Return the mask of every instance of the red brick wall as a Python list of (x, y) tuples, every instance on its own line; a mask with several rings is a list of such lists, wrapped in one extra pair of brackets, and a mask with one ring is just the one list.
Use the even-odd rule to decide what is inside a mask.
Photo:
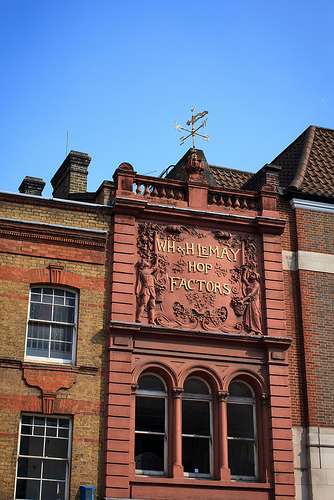
[[(285, 305), (287, 317), (287, 334), (293, 338), (293, 342), (289, 352), (291, 393), (292, 399), (292, 416), (294, 425), (310, 425), (333, 426), (334, 420), (332, 409), (334, 401), (333, 388), (333, 367), (334, 363), (333, 338), (334, 323), (332, 310), (334, 283), (333, 274), (304, 270), (284, 270)], [(282, 215), (286, 214), (288, 222), (287, 228), (282, 236), (283, 249), (293, 251), (301, 251), (334, 255), (332, 246), (334, 226), (332, 214), (318, 211), (299, 209), (294, 210), (285, 202), (281, 200)], [(315, 255), (313, 264), (317, 265), (317, 256)]]

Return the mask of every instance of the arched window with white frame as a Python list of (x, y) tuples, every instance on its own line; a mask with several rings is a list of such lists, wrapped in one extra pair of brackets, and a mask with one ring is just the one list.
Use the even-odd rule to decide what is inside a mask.
[(227, 399), (228, 447), (228, 457), (229, 467), (231, 471), (231, 478), (237, 480), (254, 481), (257, 477), (257, 444), (256, 421), (256, 398), (253, 390), (248, 384), (241, 380), (235, 379), (230, 384), (228, 389), (229, 395)]
[(211, 391), (207, 383), (203, 380), (197, 377), (188, 377), (184, 383), (184, 391), (182, 395), (182, 461), (185, 476), (192, 477), (210, 477), (212, 474), (212, 397)]
[(145, 373), (139, 377), (136, 395), (135, 422), (135, 454), (136, 474), (151, 475), (165, 475), (167, 468), (167, 390), (166, 385), (163, 379), (154, 373)]

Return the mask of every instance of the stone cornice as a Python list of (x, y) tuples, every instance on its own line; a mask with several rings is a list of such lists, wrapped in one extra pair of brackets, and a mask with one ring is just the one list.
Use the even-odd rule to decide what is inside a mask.
[(30, 221), (26, 221), (0, 218), (0, 235), (4, 237), (15, 239), (25, 239), (64, 244), (68, 244), (77, 246), (93, 248), (97, 250), (104, 250), (106, 244), (107, 232), (90, 230), (78, 228), (62, 226), (51, 224), (41, 223)]
[(92, 213), (97, 212), (110, 213), (110, 206), (67, 199), (63, 199), (50, 197), (46, 197), (28, 194), (0, 191), (0, 200), (12, 203), (15, 203), (31, 205), (38, 205), (38, 207), (42, 207), (55, 208), (59, 209)]
[(329, 203), (317, 202), (317, 201), (302, 199), (293, 198), (290, 200), (290, 204), (293, 209), (301, 209), (314, 211), (318, 211), (328, 213), (334, 213), (334, 205)]
[(283, 350), (288, 349), (292, 342), (291, 337), (277, 337), (266, 335), (262, 336), (233, 333), (218, 332), (199, 330), (192, 330), (172, 327), (172, 328), (156, 325), (141, 325), (140, 323), (115, 321), (111, 320), (109, 324), (110, 328), (109, 333), (126, 334), (127, 336), (131, 335), (142, 334), (154, 335), (179, 336), (191, 337), (199, 339), (216, 340), (220, 340), (226, 343), (231, 343), (233, 342), (254, 344), (258, 346), (262, 345), (270, 348), (279, 346)]
[(238, 213), (234, 211), (228, 212), (221, 212), (215, 211), (211, 208), (207, 210), (196, 209), (177, 205), (158, 204), (145, 200), (141, 200), (131, 197), (116, 197), (113, 203), (114, 212), (117, 213), (122, 210), (126, 209), (126, 213), (130, 213), (139, 214), (151, 217), (156, 216), (158, 211), (161, 218), (168, 220), (177, 217), (181, 219), (190, 218), (195, 219), (199, 222), (205, 220), (206, 223), (209, 217), (212, 222), (216, 220), (220, 225), (221, 223), (235, 225), (245, 228), (245, 229), (261, 233), (266, 232), (277, 234), (281, 234), (284, 229), (286, 221), (278, 217), (258, 215), (256, 211), (249, 211), (245, 214)]

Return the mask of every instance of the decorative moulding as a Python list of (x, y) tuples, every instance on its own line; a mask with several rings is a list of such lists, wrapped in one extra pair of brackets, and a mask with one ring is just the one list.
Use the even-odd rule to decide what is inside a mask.
[(88, 247), (103, 250), (105, 246), (107, 233), (103, 231), (85, 230), (78, 228), (39, 223), (28, 221), (21, 221), (10, 219), (0, 219), (0, 234), (15, 239), (25, 239), (43, 241), (62, 244)]
[(68, 371), (62, 367), (43, 367), (43, 369), (40, 364), (35, 366), (23, 366), (23, 376), (28, 386), (37, 387), (42, 391), (42, 402), (43, 412), (47, 414), (52, 414), (54, 409), (54, 403), (59, 389), (69, 389), (75, 384), (78, 369), (73, 370), (71, 367)]

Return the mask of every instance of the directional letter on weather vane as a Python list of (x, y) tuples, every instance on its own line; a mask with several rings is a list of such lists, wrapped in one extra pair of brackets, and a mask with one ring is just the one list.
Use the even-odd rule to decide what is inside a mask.
[(179, 131), (183, 130), (190, 133), (186, 136), (182, 136), (180, 139), (180, 145), (183, 145), (185, 141), (188, 137), (192, 136), (193, 144), (193, 149), (195, 149), (195, 135), (199, 136), (204, 138), (204, 140), (209, 141), (209, 134), (205, 134), (203, 135), (197, 132), (199, 129), (206, 126), (207, 119), (203, 120), (200, 126), (195, 129), (194, 125), (196, 122), (207, 114), (208, 114), (208, 111), (205, 111), (194, 116), (194, 108), (191, 108), (192, 116), (191, 120), (189, 120), (185, 123), (189, 126), (192, 125), (192, 129), (191, 130), (181, 127), (181, 125), (177, 125), (177, 123), (175, 120), (175, 129), (179, 129)]

